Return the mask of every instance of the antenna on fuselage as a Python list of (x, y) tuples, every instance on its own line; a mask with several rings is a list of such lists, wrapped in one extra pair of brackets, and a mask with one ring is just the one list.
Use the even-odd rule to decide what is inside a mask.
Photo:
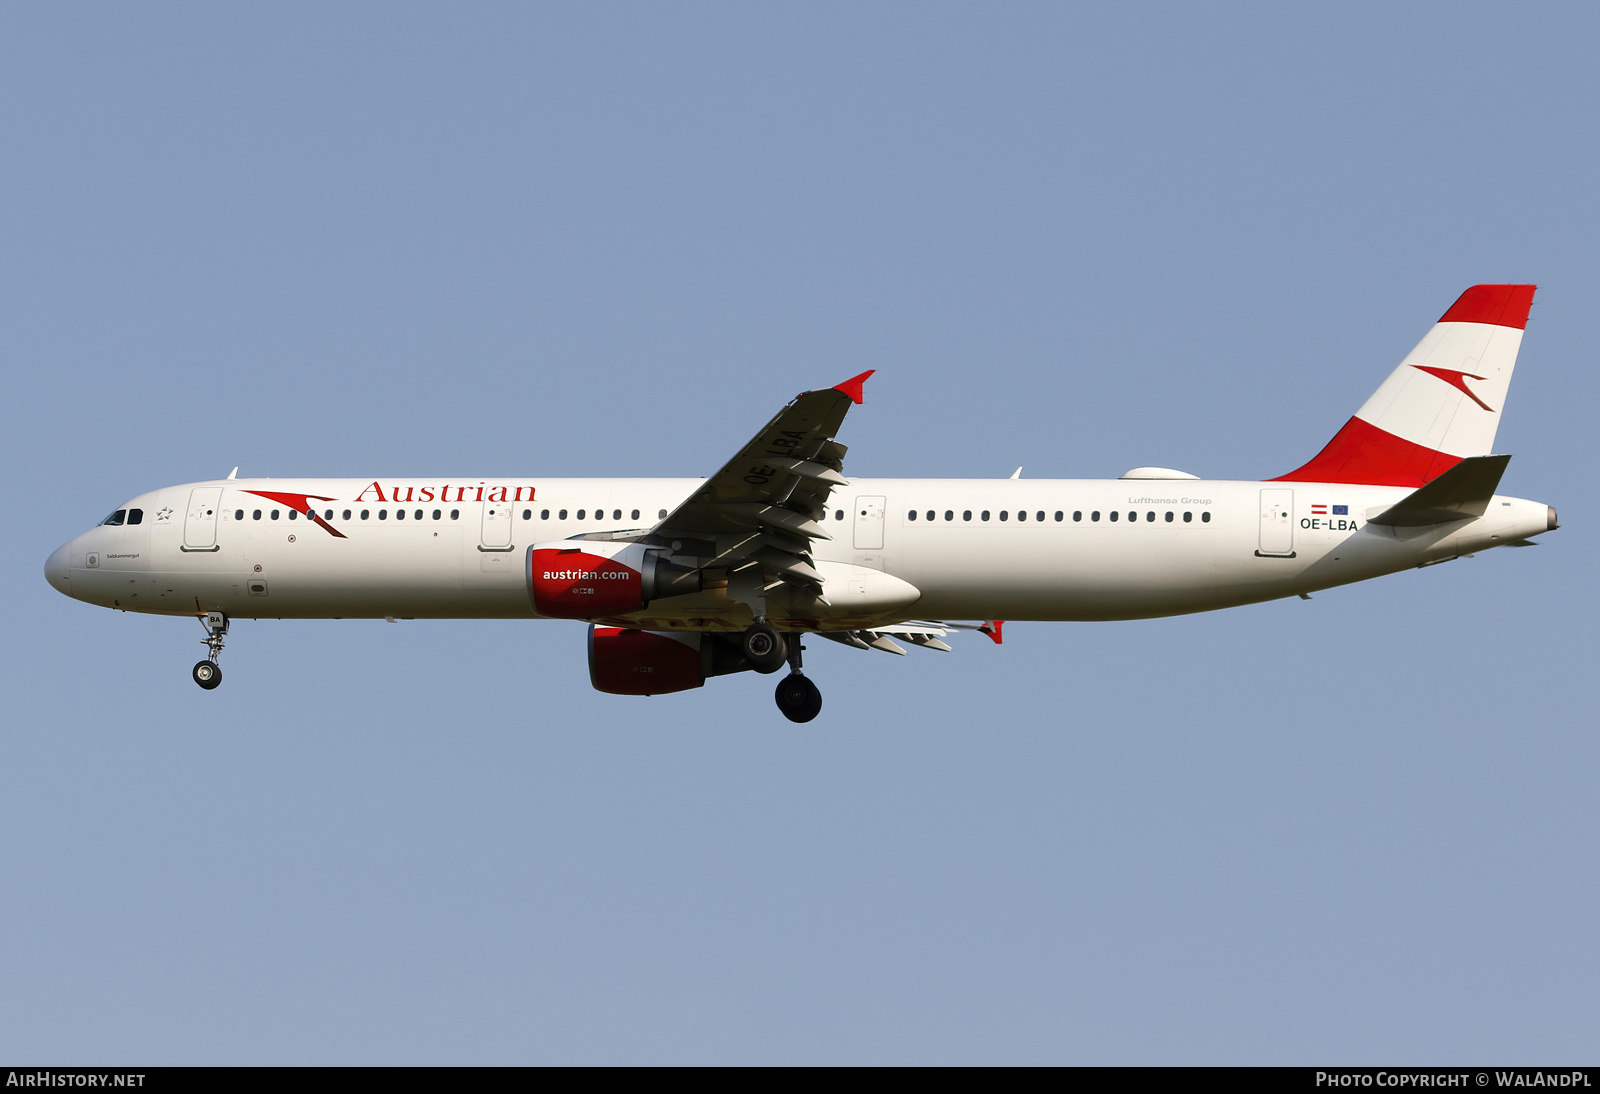
[(239, 468), (237, 465), (229, 474), (226, 478), (229, 480), (236, 480)]
[(1020, 465), (1012, 474), (1009, 478), (1013, 480), (1019, 479), (1023, 469)]

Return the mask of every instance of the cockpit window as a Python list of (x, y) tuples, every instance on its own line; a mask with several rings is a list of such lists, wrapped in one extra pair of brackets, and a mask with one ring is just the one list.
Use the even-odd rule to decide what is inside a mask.
[(143, 513), (142, 509), (136, 508), (132, 508), (128, 510), (126, 523), (129, 525), (138, 525), (142, 523)]
[(117, 509), (102, 522), (102, 525), (111, 526), (123, 526), (127, 513), (126, 509)]

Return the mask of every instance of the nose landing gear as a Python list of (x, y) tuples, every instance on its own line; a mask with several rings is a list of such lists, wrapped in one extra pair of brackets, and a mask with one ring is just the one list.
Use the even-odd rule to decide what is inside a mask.
[(223, 636), (228, 632), (229, 621), (226, 615), (220, 612), (209, 612), (201, 621), (207, 633), (207, 637), (203, 640), (209, 649), (209, 657), (195, 664), (191, 674), (195, 683), (205, 690), (212, 690), (219, 686), (222, 680), (222, 671), (218, 662), (220, 652), (224, 646)]
[(776, 687), (774, 697), (781, 713), (790, 720), (797, 723), (809, 722), (819, 714), (822, 706), (821, 692), (814, 683), (801, 673), (801, 654), (803, 649), (799, 635), (793, 635), (788, 643), (787, 658), (791, 671)]

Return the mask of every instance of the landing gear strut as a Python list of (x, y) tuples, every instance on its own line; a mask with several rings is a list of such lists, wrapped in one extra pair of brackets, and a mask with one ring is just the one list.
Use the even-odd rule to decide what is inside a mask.
[(223, 636), (228, 632), (229, 620), (223, 612), (209, 612), (201, 621), (207, 633), (207, 637), (203, 640), (209, 649), (209, 658), (196, 663), (192, 671), (192, 676), (197, 685), (206, 690), (212, 690), (219, 686), (222, 680), (222, 671), (218, 662), (219, 656), (224, 645)]
[(759, 620), (741, 635), (741, 652), (753, 669), (759, 673), (768, 674), (778, 671), (788, 658), (788, 645), (780, 632), (765, 620)]
[(822, 697), (816, 685), (801, 672), (801, 654), (803, 647), (797, 634), (788, 644), (788, 662), (792, 671), (775, 688), (775, 700), (781, 712), (790, 720), (797, 723), (809, 722), (819, 714), (822, 706)]

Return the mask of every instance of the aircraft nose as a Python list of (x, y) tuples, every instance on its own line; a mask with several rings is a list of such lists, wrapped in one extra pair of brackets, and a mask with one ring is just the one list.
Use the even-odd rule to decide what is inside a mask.
[(49, 558), (44, 567), (45, 576), (50, 585), (66, 595), (71, 596), (69, 570), (72, 544), (68, 543), (56, 549)]

